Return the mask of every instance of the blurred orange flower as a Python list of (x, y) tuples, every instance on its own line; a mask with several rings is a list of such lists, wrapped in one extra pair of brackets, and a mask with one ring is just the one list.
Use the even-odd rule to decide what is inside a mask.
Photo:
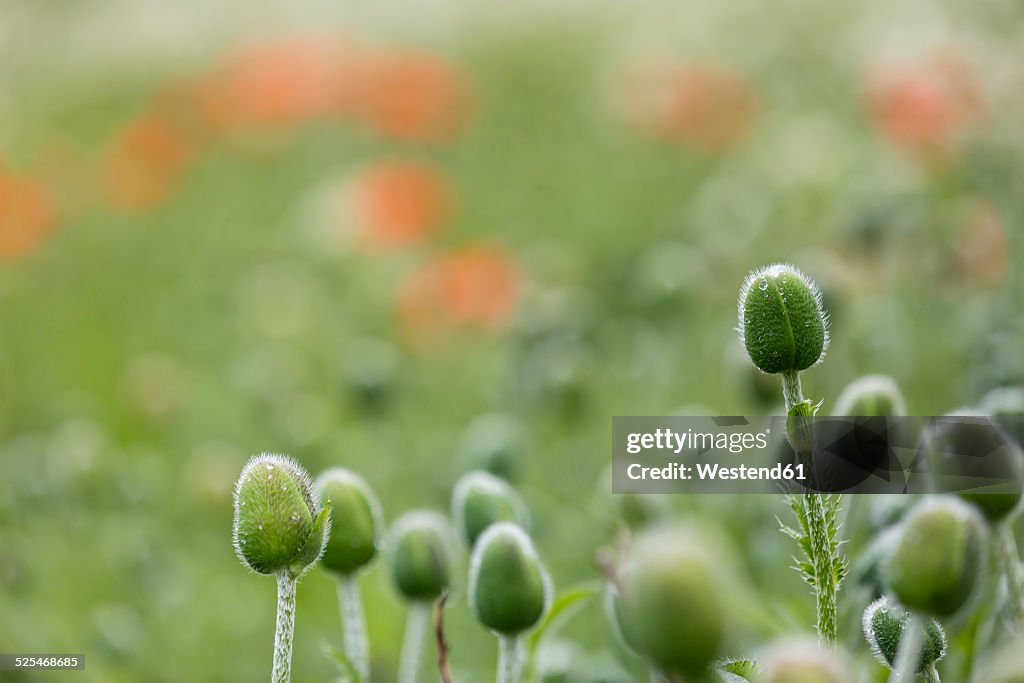
[(749, 82), (733, 68), (722, 64), (677, 64), (666, 62), (648, 62), (628, 67), (622, 81), (620, 96), (622, 113), (628, 122), (646, 134), (656, 138), (686, 144), (708, 152), (723, 152), (733, 147), (745, 137), (756, 115), (756, 96)]
[(30, 253), (37, 248), (57, 226), (59, 215), (57, 204), (48, 188), (40, 182), (32, 178), (15, 176), (0, 170), (0, 260), (13, 261)]
[(867, 105), (876, 128), (881, 135), (897, 146), (927, 157), (943, 157), (956, 137), (987, 116), (987, 106), (977, 77), (967, 64), (952, 52), (942, 51), (920, 62), (890, 63), (874, 68), (868, 76)]
[(201, 81), (196, 91), (199, 106), (209, 126), (216, 132), (230, 132), (253, 128), (289, 126), (353, 113), (363, 99), (367, 77), (367, 59), (338, 36), (307, 36), (251, 46), (227, 56), (211, 75)]
[(507, 250), (496, 246), (474, 245), (444, 254), (428, 262), (410, 276), (401, 287), (398, 303), (399, 315), (404, 326), (420, 340), (423, 336), (436, 337), (453, 328), (472, 327), (492, 331), (504, 329), (509, 323), (516, 309), (521, 271), (517, 262)]
[(154, 114), (146, 114), (128, 123), (114, 136), (107, 154), (102, 179), (104, 194), (113, 206), (128, 210), (144, 210), (152, 208), (166, 199), (175, 188), (193, 156), (192, 144), (183, 130), (170, 120)]
[(452, 211), (453, 193), (444, 175), (436, 169), (414, 161), (391, 160), (377, 163), (365, 169), (348, 182), (346, 197), (346, 205), (357, 240), (373, 248), (399, 248), (419, 243), (438, 232)]
[(372, 76), (361, 112), (371, 130), (380, 135), (415, 142), (436, 142), (446, 140), (459, 131), (467, 116), (469, 107), (469, 96), (463, 75), (452, 65), (435, 56), (415, 53), (399, 53), (379, 56), (372, 66)]

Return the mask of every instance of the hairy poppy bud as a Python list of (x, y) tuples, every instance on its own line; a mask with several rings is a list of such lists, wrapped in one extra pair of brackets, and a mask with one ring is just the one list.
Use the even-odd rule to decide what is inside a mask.
[[(1002, 429), (994, 418), (974, 413), (937, 418), (927, 428), (921, 442), (935, 486), (942, 491), (947, 480), (951, 482), (959, 496), (975, 505), (989, 521), (995, 522), (1007, 518), (1017, 507), (1021, 500), (1024, 477), (1024, 455), (1019, 444)], [(962, 489), (974, 485), (982, 485), (988, 490), (978, 492)], [(986, 486), (985, 477), (994, 481)], [(971, 411), (957, 411), (965, 414)]]
[(469, 581), (469, 598), (472, 611), (481, 624), (492, 631), (507, 636), (515, 636), (536, 626), (549, 608), (552, 589), (550, 579), (538, 556), (530, 539), (519, 526), (508, 522), (500, 522), (489, 527), (479, 539), (471, 557)]
[(466, 543), (472, 547), (483, 532), (494, 523), (506, 521), (513, 522), (526, 529), (529, 525), (529, 516), (526, 507), (518, 493), (504, 481), (487, 472), (475, 471), (464, 475), (455, 486), (452, 501), (452, 516), (456, 526)]
[(757, 679), (763, 683), (849, 683), (851, 679), (848, 673), (849, 668), (835, 652), (821, 648), (814, 642), (795, 641), (777, 645), (767, 654), (765, 668), (762, 676)]
[(264, 453), (251, 458), (244, 468), (235, 487), (233, 537), (236, 553), (244, 565), (261, 574), (285, 573), (291, 576), (299, 576), (321, 556), (330, 527), (328, 507), (321, 509), (311, 486), (308, 473), (298, 462), (286, 456)]
[(330, 468), (317, 477), (314, 486), (322, 498), (330, 501), (333, 524), (322, 559), (322, 565), (329, 570), (345, 576), (351, 575), (367, 565), (376, 557), (380, 545), (381, 525), (381, 514), (378, 499), (362, 478), (350, 471), (342, 468)]
[(449, 585), (451, 577), (452, 545), (448, 523), (444, 517), (436, 512), (419, 510), (407, 513), (396, 522), (390, 546), (392, 578), (396, 587), (403, 597), (410, 601), (431, 601), (437, 599)]
[(907, 609), (936, 617), (950, 616), (959, 611), (971, 596), (983, 569), (982, 565), (985, 549), (983, 540), (984, 530), (974, 510), (956, 498), (943, 497), (925, 501), (911, 512), (902, 527), (900, 535), (883, 568), (886, 582), (894, 597)]
[(702, 548), (702, 544), (687, 531), (674, 528), (662, 528), (641, 533), (631, 547), (620, 577), (616, 616), (625, 641), (664, 672), (684, 675), (701, 673), (716, 657), (726, 632), (726, 618), (724, 614), (724, 597), (715, 563)]
[(775, 264), (752, 272), (748, 275), (741, 288), (738, 305), (740, 337), (752, 362), (762, 371), (770, 374), (802, 371), (816, 364), (823, 358), (829, 342), (828, 320), (822, 306), (820, 292), (814, 283), (795, 267), (784, 264)]
[[(878, 661), (891, 669), (895, 666), (901, 642), (908, 627), (910, 616), (904, 609), (890, 602), (887, 597), (882, 597), (870, 604), (864, 611), (862, 624), (864, 635), (874, 655)], [(945, 633), (938, 621), (931, 619), (927, 623), (919, 657), (915, 672), (920, 673), (932, 667), (945, 656), (947, 647)]]
[(895, 381), (890, 377), (882, 375), (869, 375), (857, 379), (844, 388), (835, 403), (834, 414), (842, 416), (901, 416), (906, 414), (906, 405), (903, 395)]

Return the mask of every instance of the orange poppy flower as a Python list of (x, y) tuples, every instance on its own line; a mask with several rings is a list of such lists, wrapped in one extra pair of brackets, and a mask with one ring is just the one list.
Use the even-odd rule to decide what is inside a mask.
[(346, 183), (345, 202), (347, 213), (343, 220), (354, 233), (358, 241), (372, 248), (400, 248), (420, 243), (440, 231), (451, 212), (453, 202), (452, 191), (446, 179), (438, 170), (417, 162), (393, 160), (381, 162), (367, 168)]
[(365, 58), (346, 46), (340, 38), (318, 36), (297, 38), (252, 46), (228, 56), (210, 77), (201, 82), (197, 90), (198, 103), (210, 127), (215, 131), (228, 132), (264, 127), (286, 127), (321, 119), (352, 113), (362, 100), (366, 77)]
[(952, 53), (944, 52), (918, 63), (894, 63), (875, 68), (868, 77), (867, 105), (875, 127), (882, 136), (898, 146), (913, 152), (932, 157), (943, 156), (958, 135), (986, 117), (986, 107), (979, 83), (970, 68)]
[(57, 226), (59, 214), (57, 205), (48, 188), (35, 179), (15, 176), (0, 171), (0, 259), (9, 261), (18, 259), (34, 251)]
[(375, 60), (362, 111), (363, 118), (372, 131), (380, 135), (415, 142), (436, 142), (448, 139), (460, 129), (468, 112), (469, 95), (462, 74), (452, 65), (434, 56), (410, 53), (382, 55)]
[(113, 206), (127, 210), (149, 210), (166, 199), (176, 187), (193, 156), (192, 144), (182, 130), (168, 120), (156, 115), (145, 115), (130, 122), (116, 134), (109, 149), (102, 179), (105, 195)]
[(741, 141), (749, 130), (756, 113), (756, 100), (753, 90), (745, 78), (731, 67), (717, 64), (678, 64), (649, 62), (631, 67), (626, 73), (621, 94), (623, 113), (627, 121), (646, 134), (656, 138), (685, 144), (709, 152), (725, 152)]
[(519, 266), (507, 251), (499, 247), (484, 245), (475, 245), (444, 254), (427, 263), (409, 277), (400, 290), (398, 304), (399, 315), (405, 327), (417, 336), (435, 337), (456, 328), (469, 327), (492, 331), (501, 330), (509, 324), (516, 309), (521, 272)]

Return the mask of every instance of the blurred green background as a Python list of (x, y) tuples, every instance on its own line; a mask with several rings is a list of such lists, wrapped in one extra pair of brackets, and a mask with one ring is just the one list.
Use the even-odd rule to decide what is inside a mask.
[[(534, 514), (533, 537), (559, 588), (596, 577), (594, 552), (612, 542), (614, 517), (605, 479), (612, 414), (747, 414), (777, 411), (781, 396), (772, 379), (754, 375), (735, 337), (735, 298), (745, 273), (770, 261), (792, 261), (820, 282), (833, 320), (833, 344), (823, 365), (805, 374), (805, 393), (828, 404), (854, 377), (883, 372), (899, 380), (913, 414), (939, 414), (976, 401), (990, 388), (1024, 381), (1021, 262), (1024, 11), (1015, 3), (713, 3), (495, 3), (449, 0), (370, 7), (355, 3), (0, 2), (0, 641), (2, 652), (86, 652), (86, 672), (0, 674), (9, 681), (249, 681), (268, 677), (274, 614), (274, 581), (246, 573), (230, 548), (231, 486), (249, 455), (265, 450), (290, 453), (315, 472), (336, 464), (357, 470), (378, 491), (388, 521), (414, 506), (447, 510), (451, 485), (474, 461), (467, 430), (479, 415), (505, 413), (524, 425), (519, 485)], [(810, 632), (814, 603), (789, 565), (794, 546), (775, 528), (785, 506), (773, 497), (671, 500), (669, 505), (720, 533), (750, 589), (756, 617), (735, 638), (738, 655), (782, 633)], [(341, 642), (333, 581), (315, 569), (299, 588), (294, 680), (328, 681), (336, 672), (319, 644)], [(380, 562), (364, 578), (376, 681), (393, 679), (404, 613)], [(457, 680), (490, 679), (496, 647), (456, 593), (447, 620)], [(636, 665), (613, 643), (596, 600), (564, 630), (594, 660)], [(866, 663), (853, 591), (846, 595), (843, 641)]]

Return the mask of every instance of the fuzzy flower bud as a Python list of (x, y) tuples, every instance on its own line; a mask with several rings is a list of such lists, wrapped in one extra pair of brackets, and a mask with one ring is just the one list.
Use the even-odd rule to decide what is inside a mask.
[(488, 629), (506, 636), (514, 636), (533, 628), (539, 623), (549, 608), (552, 590), (550, 579), (535, 550), (531, 540), (519, 526), (508, 522), (500, 522), (491, 526), (483, 533), (473, 551), (470, 564), (469, 587), (470, 606), (477, 620)]
[[(902, 638), (908, 627), (909, 615), (904, 609), (890, 602), (887, 597), (882, 597), (867, 606), (863, 615), (862, 626), (865, 637), (876, 659), (890, 669), (894, 668)], [(945, 633), (938, 621), (931, 619), (926, 626), (920, 656), (914, 672), (920, 673), (932, 667), (945, 656), (947, 646)]]
[(890, 377), (882, 375), (868, 375), (855, 380), (843, 389), (836, 401), (834, 413), (841, 416), (875, 416), (882, 417), (901, 416), (906, 414), (906, 405), (903, 395), (895, 381)]
[(298, 577), (321, 557), (330, 529), (329, 507), (321, 508), (312, 488), (308, 473), (298, 462), (286, 456), (264, 453), (251, 458), (243, 469), (234, 491), (233, 541), (236, 553), (244, 565), (261, 574), (285, 574)]
[(455, 486), (452, 499), (452, 516), (456, 527), (467, 544), (472, 547), (483, 532), (491, 525), (498, 522), (513, 522), (527, 530), (529, 526), (529, 515), (527, 509), (518, 492), (502, 480), (487, 472), (475, 471), (464, 475)]
[(883, 568), (886, 582), (894, 597), (907, 609), (935, 617), (946, 617), (957, 613), (970, 598), (983, 571), (982, 562), (986, 553), (983, 528), (974, 510), (956, 498), (943, 497), (925, 501), (913, 510), (903, 524), (900, 535)]
[(641, 533), (631, 547), (620, 577), (617, 609), (614, 613), (626, 642), (663, 672), (691, 675), (704, 671), (717, 655), (726, 632), (725, 603), (718, 570), (698, 539), (684, 529), (662, 528)]
[(406, 513), (395, 524), (391, 545), (391, 570), (393, 582), (401, 595), (408, 601), (432, 601), (438, 598), (450, 584), (453, 552), (449, 526), (447, 520), (437, 512), (420, 510)]
[(749, 273), (741, 288), (738, 304), (740, 338), (752, 362), (762, 371), (770, 374), (802, 371), (816, 364), (824, 357), (829, 341), (827, 316), (823, 309), (819, 290), (809, 278), (793, 266), (782, 264), (775, 264)]
[(333, 522), (322, 560), (324, 568), (344, 576), (352, 575), (370, 563), (376, 556), (379, 550), (382, 525), (380, 507), (377, 497), (361, 477), (343, 468), (331, 468), (320, 474), (313, 485), (321, 497), (331, 502), (331, 515)]

